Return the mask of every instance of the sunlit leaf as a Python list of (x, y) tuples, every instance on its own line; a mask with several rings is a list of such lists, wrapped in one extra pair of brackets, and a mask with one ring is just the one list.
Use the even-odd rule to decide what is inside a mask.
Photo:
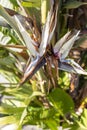
[(19, 129), (21, 127), (24, 119), (27, 115), (27, 111), (26, 108), (25, 108), (22, 113), (21, 116), (19, 124)]
[(0, 120), (0, 125), (4, 125), (17, 123), (18, 119), (17, 121), (17, 116), (16, 118), (13, 116), (7, 116), (5, 117), (1, 117)]

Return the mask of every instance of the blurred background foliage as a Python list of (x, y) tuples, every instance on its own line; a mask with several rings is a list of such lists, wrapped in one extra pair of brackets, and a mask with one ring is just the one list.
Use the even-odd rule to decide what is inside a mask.
[[(28, 27), (27, 18), (31, 29), (34, 27), (39, 40), (39, 36), (42, 35), (37, 32), (41, 33), (42, 27), (45, 24), (47, 13), (50, 7), (50, 0), (0, 0), (0, 12), (1, 10), (0, 17), (0, 124), (1, 130), (5, 125), (14, 124), (15, 126), (15, 130), (22, 130), (23, 126), (28, 125), (36, 125), (42, 129), (46, 129), (57, 130), (61, 125), (63, 129), (66, 128), (72, 130), (87, 130), (87, 108), (86, 110), (87, 104), (87, 76), (80, 75), (74, 74), (59, 70), (58, 75), (56, 73), (56, 69), (51, 68), (51, 72), (49, 72), (49, 64), (48, 67), (45, 66), (38, 71), (30, 80), (23, 84), (19, 88), (19, 82), (21, 81), (25, 67), (27, 63), (29, 56), (29, 52), (26, 47), (23, 40), (19, 38), (20, 33), (15, 33), (15, 31), (12, 27), (14, 26), (15, 29), (17, 29), (13, 19), (14, 15), (18, 15), (19, 14), (26, 17), (23, 22), (24, 26), (30, 34), (32, 38), (33, 37)], [(54, 36), (52, 40), (53, 45), (58, 40), (69, 30), (77, 29), (81, 31), (78, 41), (74, 45), (71, 50), (68, 57), (72, 58), (78, 63), (87, 71), (87, 4), (86, 0), (58, 0), (58, 9), (57, 24)], [(6, 12), (10, 15), (12, 19), (9, 24), (9, 17), (5, 18), (6, 14), (4, 13)], [(2, 9), (2, 5), (3, 6), (5, 10)], [(3, 14), (4, 16), (5, 19), (3, 19)]]

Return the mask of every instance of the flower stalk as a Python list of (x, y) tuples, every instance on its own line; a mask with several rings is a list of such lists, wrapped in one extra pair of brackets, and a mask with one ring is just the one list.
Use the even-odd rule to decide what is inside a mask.
[(41, 0), (41, 21), (42, 25), (45, 24), (46, 20), (47, 8), (47, 0)]

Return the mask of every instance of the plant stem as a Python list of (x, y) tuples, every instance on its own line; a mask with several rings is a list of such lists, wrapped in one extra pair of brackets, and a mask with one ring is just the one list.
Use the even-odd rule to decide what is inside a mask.
[(45, 94), (44, 82), (44, 78), (42, 73), (40, 69), (37, 73), (38, 74), (38, 78), (40, 83), (41, 92)]
[(42, 25), (45, 24), (47, 11), (47, 0), (41, 0), (41, 21)]

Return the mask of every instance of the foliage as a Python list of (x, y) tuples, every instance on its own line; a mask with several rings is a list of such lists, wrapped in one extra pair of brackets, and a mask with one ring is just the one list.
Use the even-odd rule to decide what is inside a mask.
[[(44, 4), (44, 0), (8, 0), (9, 4), (9, 9), (4, 6), (5, 1), (3, 0), (0, 4), (0, 67), (0, 126), (4, 126), (10, 124), (15, 124), (15, 130), (22, 130), (23, 126), (28, 125), (36, 125), (45, 129), (57, 130), (61, 126), (64, 128), (70, 128), (71, 130), (78, 129), (86, 130), (87, 128), (86, 117), (87, 119), (86, 101), (87, 96), (86, 92), (87, 80), (86, 82), (87, 74), (87, 68), (86, 64), (87, 60), (87, 46), (85, 42), (87, 42), (87, 30), (87, 23), (84, 22), (87, 17), (87, 12), (86, 14), (87, 6), (87, 2), (85, 1), (76, 0), (72, 1), (68, 0), (62, 1), (64, 0), (49, 0)], [(75, 113), (79, 113), (80, 108), (83, 112), (78, 115)]]

